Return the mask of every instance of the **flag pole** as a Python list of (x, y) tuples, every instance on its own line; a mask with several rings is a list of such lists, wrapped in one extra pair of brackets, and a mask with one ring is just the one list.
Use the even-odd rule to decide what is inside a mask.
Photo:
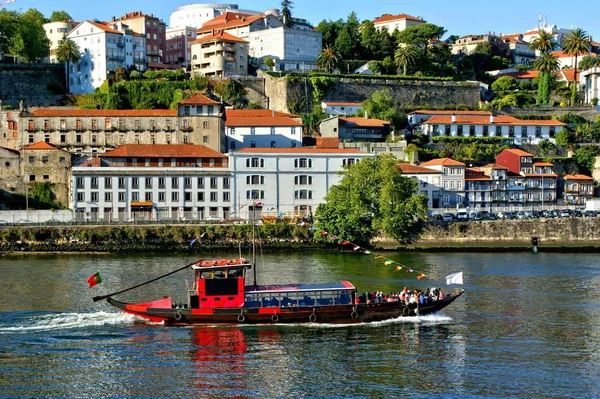
[(183, 270), (201, 261), (200, 259), (199, 261), (195, 261), (183, 267), (163, 275), (150, 280), (123, 290), (106, 295), (99, 296), (93, 297), (93, 303), (110, 297), (119, 294), (129, 291), (142, 286), (158, 280), (178, 272)]

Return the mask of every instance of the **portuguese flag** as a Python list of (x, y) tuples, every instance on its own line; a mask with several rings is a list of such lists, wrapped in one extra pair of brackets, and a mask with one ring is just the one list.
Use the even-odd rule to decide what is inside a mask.
[(93, 275), (88, 278), (87, 282), (90, 288), (102, 282), (101, 274), (98, 272), (97, 273)]

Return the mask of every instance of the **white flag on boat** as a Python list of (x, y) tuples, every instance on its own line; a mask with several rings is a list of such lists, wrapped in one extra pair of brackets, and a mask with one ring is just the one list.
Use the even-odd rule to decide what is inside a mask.
[(459, 272), (457, 273), (451, 274), (447, 276), (446, 277), (446, 283), (447, 285), (456, 284), (463, 284), (463, 272)]

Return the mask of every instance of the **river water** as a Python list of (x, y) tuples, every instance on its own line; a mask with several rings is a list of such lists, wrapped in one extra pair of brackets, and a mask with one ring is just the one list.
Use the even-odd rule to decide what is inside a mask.
[[(399, 272), (372, 256), (350, 253), (268, 254), (259, 265), (259, 283), (324, 282), (348, 279), (362, 291), (398, 290), (404, 287), (445, 286), (444, 275), (463, 270), (467, 293), (438, 315), (354, 326), (255, 326), (171, 327), (145, 322), (112, 309), (105, 301), (94, 303), (90, 298), (134, 285), (177, 268), (195, 259), (189, 256), (81, 256), (0, 258), (0, 398), (64, 397), (147, 398), (309, 398), (336, 397), (355, 398), (382, 397), (539, 398), (599, 398), (600, 385), (600, 262), (595, 254), (467, 254), (388, 253), (384, 255), (429, 275), (429, 280), (415, 280), (415, 274)], [(172, 294), (176, 300), (184, 300), (186, 278), (191, 281), (192, 271), (185, 271), (117, 297), (127, 301), (144, 301)], [(99, 270), (104, 283), (88, 289), (86, 278)]]

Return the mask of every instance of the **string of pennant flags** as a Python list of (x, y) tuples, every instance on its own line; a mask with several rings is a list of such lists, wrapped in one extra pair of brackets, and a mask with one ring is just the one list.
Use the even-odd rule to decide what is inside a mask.
[[(380, 259), (384, 260), (384, 265), (388, 266), (395, 265), (395, 270), (398, 271), (404, 270), (407, 273), (418, 273), (417, 279), (421, 280), (428, 277), (426, 274), (411, 268), (392, 259), (386, 257), (378, 253), (374, 253), (368, 249), (364, 248), (359, 245), (348, 240), (341, 239), (335, 235), (330, 235), (326, 230), (321, 230), (320, 233), (322, 237), (327, 237), (333, 242), (339, 241), (339, 245), (344, 246), (352, 247), (353, 251), (361, 252), (367, 255), (374, 255), (375, 259)], [(318, 228), (312, 226), (308, 229), (315, 232)]]

